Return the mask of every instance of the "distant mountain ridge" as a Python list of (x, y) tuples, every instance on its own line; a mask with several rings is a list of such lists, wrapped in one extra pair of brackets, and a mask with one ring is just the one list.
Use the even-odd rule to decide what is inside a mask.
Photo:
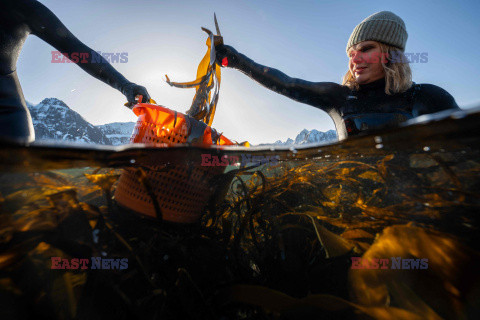
[(35, 131), (36, 140), (57, 140), (108, 145), (116, 145), (128, 143), (135, 124), (134, 122), (119, 123), (114, 123), (97, 126), (91, 124), (75, 111), (71, 109), (61, 100), (54, 98), (46, 98), (36, 105), (29, 103), (26, 104), (30, 111)]
[(136, 123), (134, 122), (116, 122), (112, 123), (96, 126), (101, 129), (106, 136), (110, 141), (112, 145), (117, 145), (128, 144), (134, 128)]
[(109, 139), (104, 134), (101, 129), (91, 124), (76, 112), (72, 110), (62, 101), (55, 98), (48, 98), (36, 105), (28, 105), (31, 114), (37, 140), (43, 140), (47, 139), (71, 141), (88, 143), (107, 144), (111, 143)]
[[(27, 105), (31, 114), (36, 136), (36, 140), (59, 140), (107, 145), (117, 145), (128, 144), (136, 122), (117, 122), (96, 126), (91, 124), (75, 111), (71, 109), (61, 100), (54, 98), (47, 98), (36, 105), (27, 102)], [(258, 146), (273, 145), (302, 145), (312, 143), (335, 141), (337, 140), (336, 132), (332, 130), (325, 132), (303, 129), (294, 140), (289, 138), (284, 142), (279, 140), (270, 144), (261, 144)]]
[(338, 141), (337, 135), (335, 130), (329, 130), (325, 132), (319, 131), (315, 129), (311, 130), (303, 129), (297, 136), (293, 141), (290, 137), (284, 142), (277, 140), (273, 145), (302, 145), (314, 143)]

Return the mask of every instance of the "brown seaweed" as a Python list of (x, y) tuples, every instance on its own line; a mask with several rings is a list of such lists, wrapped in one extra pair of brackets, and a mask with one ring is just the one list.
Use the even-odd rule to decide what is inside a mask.
[[(1, 164), (0, 191), (0, 308), (18, 318), (47, 317), (54, 319), (122, 318), (167, 319), (242, 319), (337, 318), (368, 317), (377, 319), (422, 318), (475, 318), (479, 311), (478, 281), (480, 181), (480, 156), (476, 114), (459, 120), (447, 119), (432, 128), (423, 126), (402, 129), (402, 138), (396, 133), (382, 133), (383, 148), (375, 148), (376, 137), (364, 136), (338, 144), (289, 150), (207, 149), (194, 148), (148, 149), (85, 149), (57, 146), (3, 146), (0, 153), (15, 155), (18, 163), (5, 156)], [(156, 219), (145, 217), (119, 206), (112, 196), (121, 168), (134, 169), (146, 190), (152, 190), (148, 177), (152, 169), (173, 164), (189, 168), (200, 163), (203, 152), (218, 155), (279, 155), (279, 163), (237, 168), (232, 167), (210, 181), (212, 195), (198, 224), (179, 225)], [(351, 270), (351, 257), (378, 258), (429, 258), (429, 269), (423, 270)], [(52, 256), (66, 259), (104, 257), (129, 259), (126, 270), (52, 269)]]

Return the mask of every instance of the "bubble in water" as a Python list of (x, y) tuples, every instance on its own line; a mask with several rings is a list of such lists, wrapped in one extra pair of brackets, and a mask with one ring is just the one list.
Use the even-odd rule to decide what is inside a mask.
[(430, 147), (426, 146), (422, 149), (426, 152), (430, 151)]
[(375, 136), (375, 138), (374, 139), (377, 144), (378, 144), (382, 143), (382, 138), (379, 136)]
[(93, 238), (94, 243), (98, 243), (99, 237), (98, 235), (100, 231), (101, 230), (97, 229), (92, 232)]
[(467, 113), (463, 111), (458, 111), (454, 112), (451, 116), (451, 118), (455, 119), (459, 119), (463, 118), (467, 116)]
[(383, 148), (383, 144), (377, 144), (375, 147), (378, 149), (382, 149)]

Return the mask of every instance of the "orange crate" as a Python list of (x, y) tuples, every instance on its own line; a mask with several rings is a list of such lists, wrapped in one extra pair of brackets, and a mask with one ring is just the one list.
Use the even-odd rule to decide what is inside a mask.
[[(207, 202), (214, 190), (212, 179), (217, 175), (223, 173), (226, 167), (217, 167), (201, 166), (199, 160), (192, 167), (184, 164), (172, 165), (166, 172), (163, 166), (153, 166), (147, 173), (149, 183), (160, 207), (164, 220), (181, 223), (193, 223), (198, 221)], [(132, 143), (154, 144), (160, 147), (167, 147), (190, 142), (202, 145), (233, 145), (234, 143), (222, 136), (218, 137), (215, 131), (205, 124), (185, 115), (161, 106), (143, 103), (139, 103), (132, 109), (138, 117), (131, 139)], [(137, 178), (133, 168), (126, 168), (119, 179), (115, 194), (116, 201), (121, 205), (144, 215), (155, 217), (156, 213), (151, 197)]]

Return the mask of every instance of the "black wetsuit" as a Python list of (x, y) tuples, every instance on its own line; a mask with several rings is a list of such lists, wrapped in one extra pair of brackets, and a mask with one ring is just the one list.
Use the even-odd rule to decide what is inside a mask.
[(414, 84), (406, 92), (390, 95), (385, 94), (385, 78), (361, 86), (358, 91), (352, 90), (347, 87), (331, 82), (311, 82), (300, 79), (291, 78), (278, 70), (258, 64), (229, 46), (219, 44), (216, 48), (217, 56), (217, 63), (221, 63), (223, 58), (227, 57), (228, 66), (239, 70), (269, 89), (299, 102), (314, 106), (328, 113), (335, 123), (337, 134), (340, 140), (359, 133), (391, 126), (420, 115), (433, 113), (448, 109), (460, 109), (453, 98), (446, 90), (431, 84)]
[(19, 55), (26, 39), (29, 34), (34, 34), (54, 47), (62, 53), (68, 53), (70, 57), (72, 53), (89, 53), (89, 57), (84, 57), (87, 61), (77, 64), (85, 71), (96, 78), (119, 90), (126, 95), (129, 102), (135, 102), (135, 94), (142, 94), (145, 101), (150, 98), (145, 88), (130, 82), (118, 72), (102, 57), (90, 54), (94, 51), (77, 39), (48, 8), (34, 0), (0, 0), (0, 138), (18, 138), (30, 141), (34, 140), (34, 132), (31, 119), (16, 72), (16, 66)]

